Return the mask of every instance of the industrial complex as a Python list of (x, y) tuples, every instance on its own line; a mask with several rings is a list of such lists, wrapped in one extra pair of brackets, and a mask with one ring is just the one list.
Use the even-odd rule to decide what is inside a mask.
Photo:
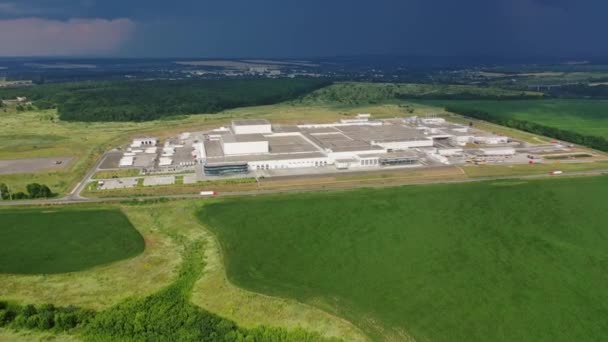
[[(186, 132), (162, 142), (154, 137), (140, 137), (124, 148), (120, 158), (108, 160), (101, 165), (100, 169), (138, 168), (145, 176), (157, 176), (157, 180), (145, 180), (144, 185), (155, 185), (172, 184), (172, 174), (179, 174), (185, 184), (226, 177), (265, 177), (313, 174), (433, 166), (496, 163), (521, 164), (531, 162), (529, 153), (565, 150), (563, 146), (558, 145), (530, 147), (509, 137), (481, 130), (469, 125), (456, 124), (436, 116), (375, 119), (369, 114), (359, 114), (333, 123), (310, 123), (295, 125), (274, 124), (264, 119), (235, 120), (228, 125), (201, 132)], [(543, 162), (538, 158), (533, 162)]]

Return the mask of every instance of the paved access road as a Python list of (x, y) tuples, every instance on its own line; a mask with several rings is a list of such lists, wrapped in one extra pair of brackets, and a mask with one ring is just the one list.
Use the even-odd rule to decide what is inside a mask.
[[(217, 197), (227, 197), (250, 196), (268, 194), (291, 193), (301, 193), (325, 191), (346, 190), (360, 188), (383, 188), (407, 185), (428, 184), (449, 184), (479, 182), (497, 180), (520, 179), (538, 179), (556, 177), (579, 176), (592, 176), (608, 174), (608, 169), (606, 170), (600, 170), (573, 172), (558, 175), (542, 174), (538, 175), (516, 176), (489, 177), (458, 179), (459, 180), (408, 181), (403, 183), (370, 185), (323, 187), (304, 189), (261, 190), (219, 193)], [(58, 199), (34, 200), (0, 201), (0, 206), (19, 206), (42, 205), (55, 205), (72, 204), (93, 203), (116, 202), (125, 201), (167, 198), (172, 199), (182, 199), (203, 198), (197, 194), (167, 195), (161, 196), (122, 197), (104, 198), (84, 198), (79, 195), (78, 189), (82, 190), (87, 183), (83, 181), (75, 189), (71, 195)], [(87, 176), (87, 181), (94, 174), (90, 172)]]
[(105, 160), (107, 158), (113, 155), (122, 155), (122, 152), (118, 151), (111, 151), (105, 153), (94, 166), (85, 176), (82, 181), (78, 183), (76, 187), (71, 191), (69, 195), (61, 200), (85, 200), (85, 198), (80, 196), (81, 193), (99, 168), (99, 167)]

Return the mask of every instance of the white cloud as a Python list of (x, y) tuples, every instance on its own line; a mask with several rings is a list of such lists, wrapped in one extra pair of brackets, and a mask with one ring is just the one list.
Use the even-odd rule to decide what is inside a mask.
[(136, 25), (132, 20), (124, 18), (111, 20), (101, 19), (72, 19), (65, 21), (38, 18), (0, 19), (0, 56), (46, 56), (111, 54), (118, 51), (133, 35)]

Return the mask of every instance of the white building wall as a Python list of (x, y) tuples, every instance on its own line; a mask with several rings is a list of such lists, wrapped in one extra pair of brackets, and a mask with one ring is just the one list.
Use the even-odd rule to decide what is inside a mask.
[(254, 154), (269, 153), (269, 146), (268, 141), (256, 141), (254, 142), (224, 142), (223, 145), (224, 155), (235, 155)]
[(204, 143), (200, 142), (198, 143), (194, 143), (193, 146), (193, 157), (200, 163), (202, 163), (206, 158), (206, 151), (204, 145)]
[(372, 144), (378, 145), (386, 149), (390, 149), (395, 150), (412, 148), (425, 147), (433, 147), (433, 139), (424, 139), (422, 140), (405, 141), (385, 142), (372, 142)]
[(365, 155), (376, 154), (381, 153), (385, 153), (388, 151), (384, 150), (366, 150), (365, 151), (361, 151), (339, 152), (330, 152), (327, 154), (328, 158), (332, 161), (332, 163), (337, 159), (356, 159), (365, 158)]
[(131, 147), (135, 148), (144, 147), (153, 147), (157, 145), (157, 139), (155, 138), (135, 138), (137, 139), (133, 139), (131, 146)]
[(318, 124), (308, 124), (298, 125), (297, 127), (302, 129), (311, 128), (329, 128), (334, 127), (357, 126), (382, 126), (384, 122), (378, 121), (361, 121), (363, 122), (341, 123)]
[(512, 156), (516, 153), (515, 149), (511, 148), (490, 148), (486, 149), (480, 149), (483, 155), (488, 156)]
[(276, 169), (290, 169), (299, 168), (320, 167), (334, 164), (328, 158), (303, 158), (301, 159), (271, 160), (263, 161), (254, 161), (248, 163), (249, 169), (253, 171), (257, 170)]
[(264, 124), (260, 125), (233, 125), (233, 130), (235, 134), (263, 134), (272, 133), (272, 129), (270, 124)]
[(447, 121), (443, 118), (424, 118), (420, 120), (422, 121), (421, 122), (425, 124), (443, 124)]
[(463, 153), (463, 149), (457, 148), (444, 148), (442, 149), (438, 149), (438, 154), (442, 156), (455, 156), (462, 155)]
[(472, 140), (473, 136), (453, 136), (452, 138), (451, 136), (451, 141), (456, 144), (461, 146), (465, 146), (468, 143), (472, 142)]
[(368, 158), (360, 158), (358, 162), (358, 164), (351, 164), (352, 167), (377, 167), (380, 165), (379, 162), (379, 158), (377, 157), (370, 157)]
[(462, 127), (456, 128), (451, 129), (454, 130), (452, 131), (463, 133), (467, 133), (469, 130), (469, 128), (465, 126)]
[(474, 136), (473, 141), (478, 144), (489, 144), (487, 145), (496, 144), (504, 144), (508, 143), (508, 137), (502, 136), (482, 136), (480, 137), (475, 137)]

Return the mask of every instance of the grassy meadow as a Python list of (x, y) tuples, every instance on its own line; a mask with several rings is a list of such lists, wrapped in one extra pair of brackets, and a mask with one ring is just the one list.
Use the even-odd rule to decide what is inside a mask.
[(3, 244), (0, 254), (0, 273), (31, 274), (49, 274), (81, 271), (92, 267), (134, 257), (144, 251), (144, 240), (123, 213), (117, 210), (23, 209), (2, 209), (0, 213), (0, 221), (3, 225), (0, 229), (0, 240)]
[[(89, 338), (99, 340), (116, 340), (119, 332), (102, 322), (120, 318), (121, 322), (134, 323), (133, 318), (161, 307), (161, 316), (146, 316), (146, 324), (158, 331), (177, 322), (169, 320), (182, 313), (163, 314), (169, 310), (184, 310), (200, 318), (201, 311), (215, 313), (233, 322), (224, 327), (232, 329), (235, 323), (251, 332), (265, 332), (260, 326), (272, 327), (265, 339), (259, 336), (257, 341), (271, 340), (272, 334), (283, 331), (295, 341), (303, 341), (296, 336), (314, 336), (309, 341), (337, 338), (342, 338), (346, 341), (364, 341), (364, 335), (349, 322), (310, 306), (291, 300), (270, 297), (238, 288), (227, 281), (216, 240), (197, 219), (196, 212), (209, 201), (193, 200), (170, 201), (160, 200), (149, 200), (99, 205), (80, 205), (73, 207), (38, 207), (20, 210), (27, 211), (74, 211), (121, 210), (145, 240), (145, 250), (137, 256), (77, 272), (54, 274), (12, 274), (0, 272), (0, 315), (2, 300), (21, 305), (32, 304), (39, 306), (48, 303), (64, 307), (71, 305), (95, 311), (102, 314), (103, 319), (97, 320), (96, 328), (88, 331), (76, 330), (67, 335), (53, 330), (44, 333), (37, 330), (21, 330), (17, 332), (0, 327), (0, 340), (13, 338), (37, 340), (42, 338), (55, 340), (80, 339), (83, 333)], [(184, 285), (185, 280), (188, 289), (177, 297), (173, 297), (175, 288)], [(142, 337), (141, 331), (136, 331), (130, 338)], [(177, 335), (168, 334), (163, 339), (176, 338)], [(14, 209), (0, 210), (9, 213)], [(185, 268), (196, 272), (185, 272)]]
[(537, 181), (513, 180), (451, 185), (430, 185), (371, 190), (269, 196), (219, 200), (204, 206), (199, 214), (201, 220), (215, 232), (221, 244), (229, 279), (237, 285), (250, 290), (301, 301), (348, 319), (376, 340), (405, 340), (409, 337), (422, 341), (598, 341), (608, 334), (607, 314), (608, 291), (604, 285), (608, 282), (608, 234), (604, 226), (608, 216), (604, 199), (608, 196), (608, 177), (601, 176)]
[(442, 107), (451, 107), (483, 111), (494, 115), (536, 123), (551, 127), (583, 134), (608, 138), (608, 100), (557, 99), (549, 100), (510, 100), (506, 101), (484, 100), (453, 100), (423, 101), (427, 104)]

